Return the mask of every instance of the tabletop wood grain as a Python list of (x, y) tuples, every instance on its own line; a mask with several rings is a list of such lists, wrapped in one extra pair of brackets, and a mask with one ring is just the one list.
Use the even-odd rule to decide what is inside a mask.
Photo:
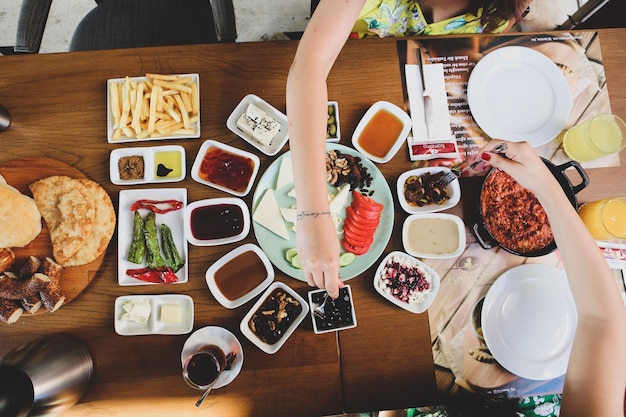
[[(70, 332), (85, 341), (95, 360), (95, 378), (83, 400), (64, 415), (113, 416), (192, 415), (249, 416), (316, 416), (431, 404), (438, 402), (428, 315), (407, 313), (379, 298), (370, 282), (375, 266), (351, 281), (358, 327), (337, 333), (315, 335), (308, 317), (278, 353), (269, 356), (252, 345), (237, 329), (251, 302), (231, 311), (220, 306), (207, 290), (203, 274), (211, 263), (239, 244), (211, 247), (189, 247), (189, 282), (171, 287), (120, 287), (117, 283), (117, 236), (113, 237), (102, 265), (83, 294), (53, 314), (21, 318), (16, 324), (1, 326), (0, 355), (24, 343), (49, 333)], [(176, 143), (185, 147), (189, 167), (204, 139), (215, 139), (258, 154), (257, 150), (230, 132), (225, 125), (229, 114), (246, 94), (256, 94), (284, 112), (285, 108), (285, 82), (296, 45), (296, 41), (205, 45), (0, 57), (0, 103), (11, 111), (12, 125), (1, 135), (0, 163), (22, 157), (46, 157), (61, 160), (103, 185), (117, 205), (120, 188), (109, 181), (109, 153), (117, 147)], [(229, 386), (213, 391), (199, 410), (193, 405), (200, 393), (184, 385), (180, 370), (180, 351), (187, 336), (118, 336), (113, 329), (113, 309), (115, 298), (123, 294), (181, 292), (192, 296), (196, 307), (194, 330), (207, 325), (220, 325), (232, 331), (241, 340), (245, 354), (243, 371)], [(106, 79), (142, 75), (146, 73), (198, 73), (200, 77), (202, 138), (175, 141), (110, 144), (106, 138)], [(374, 101), (384, 100), (403, 105), (402, 87), (395, 39), (348, 41), (329, 77), (329, 99), (339, 101), (342, 141), (346, 145), (360, 117)], [(626, 29), (600, 30), (602, 51), (613, 112), (626, 118), (626, 94), (622, 94), (626, 79), (626, 54), (621, 45)], [(589, 172), (592, 183), (578, 195), (582, 202), (614, 195), (626, 195), (625, 166), (598, 169)], [(411, 166), (404, 148), (391, 162), (380, 167), (393, 190), (398, 175)], [(189, 175), (183, 182), (169, 185), (187, 187), (189, 201), (221, 196), (220, 192), (194, 182)], [(396, 214), (393, 233), (386, 252), (402, 248), (400, 232), (404, 217), (395, 198)], [(461, 216), (475, 192), (470, 180), (464, 187), (464, 202), (450, 211)], [(309, 286), (277, 271), (277, 277), (305, 296)], [(261, 173), (274, 159), (261, 154)], [(253, 231), (244, 242), (255, 242)], [(251, 204), (251, 194), (243, 199)]]

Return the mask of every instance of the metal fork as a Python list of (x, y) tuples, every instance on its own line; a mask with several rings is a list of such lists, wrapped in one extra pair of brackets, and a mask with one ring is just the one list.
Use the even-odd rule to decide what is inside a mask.
[(326, 313), (325, 310), (327, 302), (331, 301), (333, 299), (327, 294), (329, 293), (326, 293), (323, 300), (321, 304), (316, 307), (315, 306), (314, 313), (315, 315), (322, 319), (324, 318)]
[[(439, 187), (445, 187), (456, 179), (460, 178), (464, 172), (475, 168), (482, 160), (474, 161), (474, 162), (465, 168), (461, 169), (452, 168), (434, 183)], [(493, 148), (492, 152), (499, 154), (503, 154), (508, 148), (507, 143), (502, 143)]]

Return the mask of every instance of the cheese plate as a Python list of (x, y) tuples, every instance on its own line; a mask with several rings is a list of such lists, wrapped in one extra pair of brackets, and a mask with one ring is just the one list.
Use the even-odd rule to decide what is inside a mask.
[(161, 295), (130, 295), (118, 297), (115, 302), (115, 316), (114, 325), (116, 333), (120, 335), (168, 334), (172, 335), (185, 334), (192, 331), (194, 319), (194, 304), (192, 298), (186, 295), (178, 294), (163, 294)]
[[(277, 219), (276, 209), (281, 217), (280, 210), (292, 208), (296, 202), (293, 191), (293, 183), (284, 182), (280, 188), (276, 188), (277, 181), (282, 163), (284, 158), (290, 158), (290, 152), (286, 152), (278, 158), (268, 167), (259, 180), (253, 196), (252, 206), (253, 220), (253, 230), (260, 246), (275, 266), (284, 273), (301, 281), (306, 281), (303, 270), (295, 267), (286, 259), (286, 251), (296, 247), (296, 233), (289, 226), (287, 222), (283, 222), (284, 218)], [(373, 237), (373, 242), (369, 250), (364, 254), (359, 256), (349, 265), (341, 267), (341, 276), (344, 281), (348, 280), (361, 274), (374, 264), (383, 252), (390, 238), (394, 223), (394, 207), (393, 198), (388, 183), (382, 174), (372, 162), (354, 149), (339, 144), (327, 143), (326, 150), (338, 150), (342, 153), (347, 154), (360, 158), (362, 164), (373, 178), (369, 189), (372, 193), (371, 197), (384, 206), (380, 218), (380, 222)], [(348, 195), (343, 205), (338, 211), (338, 218), (343, 219), (345, 215), (345, 207), (350, 205), (353, 196)], [(336, 187), (328, 185), (329, 192), (336, 195), (339, 191)], [(343, 237), (340, 230), (338, 240)], [(263, 212), (259, 212), (259, 205)]]

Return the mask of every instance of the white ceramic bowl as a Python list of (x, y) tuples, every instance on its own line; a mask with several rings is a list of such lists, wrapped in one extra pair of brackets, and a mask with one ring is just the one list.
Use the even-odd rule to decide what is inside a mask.
[[(121, 148), (111, 151), (110, 158), (110, 179), (113, 184), (118, 185), (130, 185), (152, 183), (158, 183), (175, 182), (183, 180), (186, 174), (186, 169), (185, 150), (182, 146), (176, 145), (168, 146), (140, 147), (133, 147)], [(144, 161), (144, 175), (143, 179), (124, 180), (120, 178), (119, 162), (122, 157), (132, 156), (134, 155), (141, 156)], [(166, 176), (160, 177), (156, 174), (159, 157), (158, 153), (167, 153), (177, 154), (177, 162), (180, 167), (180, 171), (177, 176), (173, 173)]]
[[(350, 285), (346, 285), (341, 291), (346, 291), (345, 292), (349, 298), (351, 323), (334, 326), (329, 329), (324, 329), (320, 326), (321, 321), (314, 312), (314, 309), (318, 307), (320, 303), (313, 302), (315, 297), (319, 293), (318, 297), (322, 297), (327, 291), (322, 289), (310, 291), (308, 293), (309, 306), (311, 310), (311, 315), (314, 332), (317, 334), (321, 334), (336, 331), (351, 329), (357, 326), (356, 314), (355, 314), (353, 298), (351, 291)], [(341, 292), (340, 293), (340, 299), (342, 296)]]
[[(117, 334), (126, 336), (152, 334), (168, 334), (172, 335), (185, 334), (192, 331), (194, 319), (194, 304), (192, 298), (186, 295), (176, 294), (163, 294), (159, 295), (128, 295), (118, 297), (115, 302), (115, 317), (114, 326)], [(144, 299), (149, 302), (151, 310), (146, 324), (143, 325), (130, 320), (121, 319), (125, 313), (124, 308), (125, 303), (133, 302)], [(161, 308), (165, 305), (171, 305), (180, 310), (180, 322), (166, 322), (161, 319)]]
[[(423, 258), (440, 259), (457, 257), (462, 254), (465, 249), (466, 241), (466, 237), (465, 226), (463, 220), (457, 216), (444, 213), (424, 213), (420, 214), (415, 214), (407, 217), (404, 222), (402, 232), (402, 238), (404, 249), (408, 254), (418, 258)], [(410, 241), (410, 225), (414, 222), (425, 219), (439, 219), (451, 221), (459, 237), (455, 240), (456, 244), (456, 248), (450, 252), (440, 253), (413, 250)], [(436, 242), (443, 238), (441, 233), (433, 233), (433, 236), (423, 235), (418, 236), (419, 239), (431, 239)]]
[[(309, 312), (309, 307), (306, 300), (284, 283), (277, 281), (270, 285), (240, 322), (240, 329), (243, 335), (247, 338), (260, 349), (266, 353), (273, 354), (279, 350), (291, 335)], [(284, 291), (300, 303), (302, 308), (298, 316), (294, 318), (287, 330), (283, 334), (275, 344), (269, 344), (263, 341), (249, 328), (248, 323), (253, 316), (262, 306), (266, 300), (276, 289), (280, 289)]]
[[(107, 137), (109, 143), (137, 142), (142, 141), (160, 140), (169, 139), (199, 138), (201, 126), (200, 121), (200, 109), (198, 113), (197, 121), (190, 124), (193, 134), (172, 135), (156, 137), (148, 137), (139, 139), (135, 137), (128, 137), (124, 135), (118, 139), (112, 139), (115, 132), (114, 125), (115, 121), (111, 107), (111, 95), (109, 92), (112, 84), (124, 84), (126, 81), (126, 77), (107, 80), (107, 89), (106, 93), (107, 101)], [(198, 94), (200, 94), (199, 74), (196, 73), (192, 74), (174, 74), (183, 78), (190, 77), (191, 81), (196, 83), (198, 87)], [(128, 77), (130, 82), (143, 82), (147, 80), (147, 77), (143, 76), (138, 76), (136, 77)], [(198, 101), (200, 101), (200, 97), (198, 97)]]
[[(385, 163), (392, 159), (402, 145), (411, 129), (411, 118), (404, 110), (392, 103), (384, 101), (378, 101), (370, 107), (360, 121), (355, 130), (352, 137), (352, 143), (355, 148), (369, 159), (377, 163)], [(404, 127), (385, 156), (380, 157), (371, 154), (362, 147), (359, 143), (359, 138), (364, 129), (371, 120), (379, 111), (388, 111), (399, 119)]]
[[(249, 210), (244, 201), (239, 198), (230, 197), (219, 198), (199, 200), (189, 204), (185, 207), (184, 216), (184, 230), (187, 241), (193, 245), (198, 246), (214, 246), (233, 243), (243, 240), (248, 235), (250, 228), (250, 215)], [(243, 226), (240, 232), (235, 235), (212, 239), (200, 239), (194, 236), (192, 229), (191, 219), (193, 211), (199, 208), (219, 205), (233, 205), (239, 207), (242, 212)], [(211, 220), (214, 225), (216, 220)]]
[[(329, 101), (328, 104), (329, 109), (332, 105), (333, 111), (334, 120), (334, 124), (336, 127), (336, 131), (334, 135), (327, 136), (327, 142), (336, 143), (340, 141), (341, 137), (339, 117), (339, 109), (337, 101)], [(330, 110), (328, 115), (330, 118)]]
[[(232, 132), (264, 153), (269, 156), (275, 156), (283, 147), (288, 139), (288, 125), (286, 115), (259, 97), (253, 94), (250, 94), (245, 96), (232, 112), (227, 120), (227, 126)], [(262, 110), (273, 119), (278, 122), (281, 126), (280, 130), (275, 138), (269, 145), (265, 145), (257, 141), (240, 130), (237, 126), (237, 121), (241, 115), (245, 113), (247, 106), (251, 103)]]
[[(220, 142), (212, 140), (208, 140), (203, 143), (198, 152), (191, 170), (191, 175), (193, 179), (199, 183), (209, 186), (236, 196), (242, 197), (248, 194), (252, 187), (259, 169), (260, 163), (260, 158), (256, 155)], [(253, 166), (252, 172), (246, 187), (243, 191), (238, 191), (210, 181), (201, 178), (199, 173), (205, 154), (212, 148), (217, 148), (223, 151), (249, 159), (252, 162)]]
[[(427, 310), (435, 298), (438, 292), (440, 284), (440, 278), (436, 271), (417, 259), (401, 251), (395, 251), (388, 254), (381, 262), (374, 276), (373, 283), (375, 289), (381, 296), (397, 306), (413, 313), (421, 313)], [(431, 290), (420, 303), (410, 303), (404, 302), (395, 297), (384, 290), (379, 283), (380, 276), (388, 261), (395, 257), (401, 260), (417, 266), (423, 271), (431, 277)]]
[[(227, 308), (232, 309), (241, 306), (258, 295), (266, 288), (270, 285), (273, 280), (275, 275), (274, 270), (268, 257), (257, 245), (249, 243), (238, 247), (223, 256), (210, 266), (207, 271), (205, 277), (208, 287), (212, 294), (221, 305)], [(263, 264), (265, 269), (265, 278), (254, 288), (240, 297), (234, 300), (227, 298), (220, 289), (215, 280), (215, 273), (238, 256), (249, 251), (257, 255), (260, 260)]]
[(418, 168), (407, 171), (403, 173), (398, 177), (397, 184), (397, 193), (400, 204), (404, 211), (410, 214), (427, 213), (442, 211), (452, 208), (460, 201), (461, 193), (460, 186), (457, 178), (451, 183), (448, 186), (449, 199), (441, 205), (435, 204), (426, 205), (422, 207), (411, 205), (406, 200), (404, 192), (404, 185), (408, 178), (412, 176), (418, 176), (418, 177), (427, 173), (434, 174), (440, 172), (449, 172), (451, 169), (444, 167), (427, 167), (423, 168)]

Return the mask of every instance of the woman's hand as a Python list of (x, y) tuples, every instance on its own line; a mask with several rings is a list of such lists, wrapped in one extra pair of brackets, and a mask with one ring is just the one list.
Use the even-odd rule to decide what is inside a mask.
[[(519, 184), (533, 192), (540, 198), (546, 196), (553, 192), (563, 192), (552, 174), (542, 160), (528, 142), (512, 142), (495, 139), (489, 142), (482, 150), (479, 156), (484, 163), (500, 169), (506, 172), (514, 178)], [(493, 151), (500, 144), (506, 144), (506, 151), (499, 153)]]
[(308, 285), (324, 288), (333, 299), (339, 297), (339, 289), (344, 286), (339, 274), (339, 260), (340, 248), (334, 224), (328, 213), (315, 214), (309, 213), (299, 213), (298, 217), (296, 238), (297, 242), (297, 251)]

